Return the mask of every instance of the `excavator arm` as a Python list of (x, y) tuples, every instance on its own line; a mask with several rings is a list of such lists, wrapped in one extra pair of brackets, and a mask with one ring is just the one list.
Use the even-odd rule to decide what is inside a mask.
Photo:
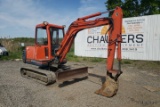
[[(120, 63), (121, 57), (121, 43), (122, 39), (121, 37), (122, 19), (123, 15), (122, 13), (122, 9), (120, 7), (116, 7), (114, 10), (114, 12), (111, 18), (103, 17), (105, 18), (99, 18), (92, 20), (90, 20), (88, 19), (93, 18), (101, 15), (107, 12), (100, 12), (87, 16), (80, 18), (79, 18), (75, 21), (69, 26), (68, 30), (65, 35), (59, 49), (56, 54), (57, 55), (59, 59), (59, 63), (61, 63), (64, 59), (66, 56), (66, 55), (70, 49), (75, 37), (78, 32), (84, 29), (96, 27), (106, 25), (110, 25), (110, 28), (108, 29), (109, 35), (108, 52), (107, 65), (107, 69), (109, 76), (112, 73), (120, 74), (121, 70), (120, 69), (116, 71), (117, 70), (113, 70), (113, 66), (115, 53), (116, 47), (117, 45), (117, 57)], [(107, 35), (107, 32), (106, 33)]]

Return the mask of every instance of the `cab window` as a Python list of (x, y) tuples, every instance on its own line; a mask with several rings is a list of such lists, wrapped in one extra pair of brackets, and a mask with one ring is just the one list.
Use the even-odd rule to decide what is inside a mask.
[(59, 44), (59, 38), (62, 38), (63, 36), (63, 30), (61, 29), (51, 27), (50, 29), (50, 33), (52, 41), (51, 40), (52, 44)]
[(44, 28), (37, 28), (37, 36), (36, 43), (40, 45), (47, 45), (48, 43), (47, 35), (46, 28), (47, 27), (42, 27)]

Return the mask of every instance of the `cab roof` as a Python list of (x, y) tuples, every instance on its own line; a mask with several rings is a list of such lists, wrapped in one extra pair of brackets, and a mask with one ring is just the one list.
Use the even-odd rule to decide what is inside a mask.
[(51, 24), (45, 21), (42, 23), (35, 26), (38, 27), (43, 27), (47, 26), (52, 27), (63, 29), (64, 27), (65, 26), (54, 25), (56, 24)]

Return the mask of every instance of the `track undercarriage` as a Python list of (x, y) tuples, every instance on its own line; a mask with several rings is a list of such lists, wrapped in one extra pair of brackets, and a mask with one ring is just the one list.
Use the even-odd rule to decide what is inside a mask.
[(29, 78), (36, 80), (36, 81), (45, 85), (47, 85), (52, 84), (56, 82), (60, 84), (66, 81), (71, 81), (77, 79), (87, 78), (88, 76), (88, 67), (81, 66), (75, 65), (73, 66), (65, 66), (57, 68), (53, 67), (51, 67), (48, 69), (42, 69), (35, 67), (24, 67), (20, 69), (20, 74), (21, 72), (22, 77)]

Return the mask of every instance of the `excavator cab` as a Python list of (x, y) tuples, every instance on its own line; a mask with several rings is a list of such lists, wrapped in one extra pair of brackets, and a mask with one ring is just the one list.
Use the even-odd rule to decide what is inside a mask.
[(47, 67), (49, 62), (56, 56), (56, 53), (60, 46), (60, 41), (63, 37), (64, 33), (64, 28), (65, 27), (61, 26), (50, 24), (48, 22), (44, 21), (42, 24), (38, 24), (36, 27), (35, 34), (35, 45), (33, 46), (28, 46), (27, 45), (26, 50), (23, 51), (23, 57), (22, 55), (23, 62), (36, 65), (42, 67)]
[(37, 25), (36, 30), (36, 44), (39, 45), (43, 46), (47, 46), (45, 50), (45, 53), (49, 60), (53, 58), (54, 56), (55, 58), (56, 52), (58, 49), (60, 45), (60, 38), (62, 39), (64, 35), (64, 28), (63, 26), (59, 26), (51, 24), (47, 23), (49, 22), (44, 21), (42, 25), (40, 24), (41, 25)]

